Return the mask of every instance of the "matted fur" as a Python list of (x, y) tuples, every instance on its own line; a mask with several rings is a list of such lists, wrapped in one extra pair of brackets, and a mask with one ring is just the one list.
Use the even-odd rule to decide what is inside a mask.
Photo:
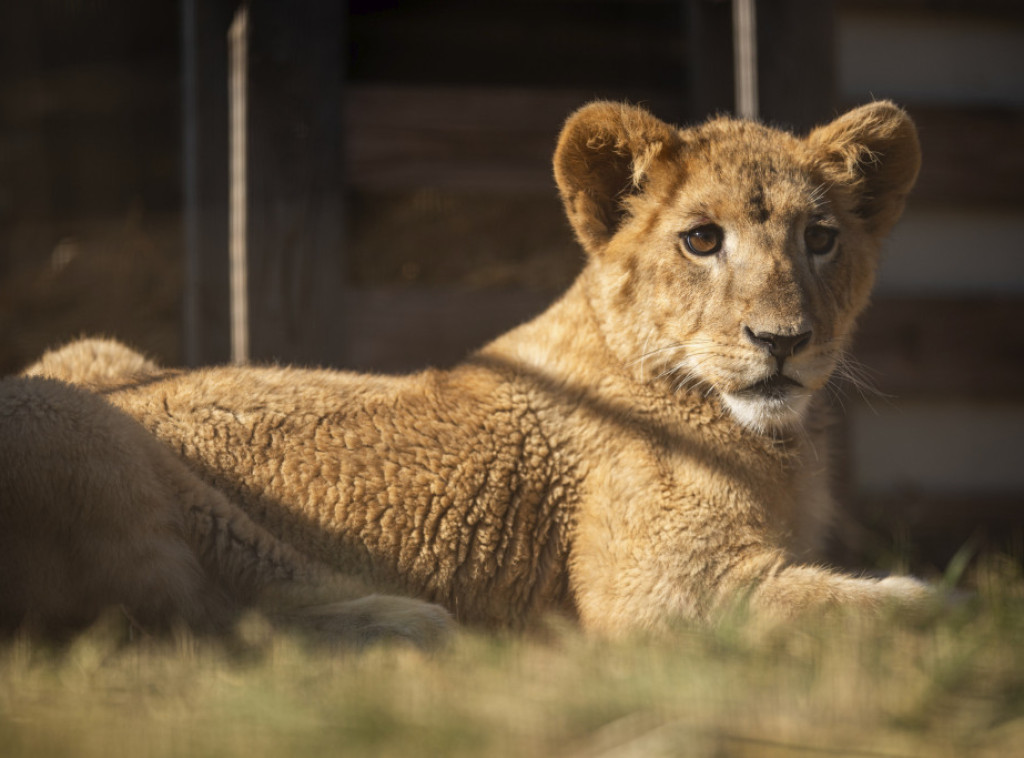
[[(929, 591), (911, 578), (875, 580), (839, 574), (811, 563), (831, 518), (824, 413), (817, 395), (841, 361), (857, 316), (868, 300), (882, 237), (899, 216), (920, 164), (916, 132), (905, 112), (884, 101), (855, 109), (803, 139), (754, 123), (721, 118), (681, 131), (632, 106), (599, 101), (569, 117), (553, 160), (565, 210), (590, 261), (576, 282), (546, 313), (494, 341), (451, 370), (396, 377), (278, 367), (221, 367), (190, 371), (162, 370), (116, 342), (85, 340), (47, 354), (22, 377), (0, 381), (0, 566), (5, 579), (0, 616), (8, 626), (73, 624), (114, 603), (153, 623), (177, 617), (199, 627), (228, 624), (234, 608), (261, 602), (287, 618), (358, 640), (381, 632), (422, 640), (442, 633), (447, 611), (464, 622), (519, 628), (552, 611), (574, 616), (588, 629), (611, 634), (667, 628), (676, 618), (709, 619), (741, 598), (758, 614), (781, 618), (835, 604), (870, 609), (889, 603), (920, 604)], [(701, 227), (721, 230), (721, 250), (695, 255), (682, 239)], [(837, 235), (834, 248), (812, 250), (813, 231)], [(777, 359), (765, 345), (800, 341)]]

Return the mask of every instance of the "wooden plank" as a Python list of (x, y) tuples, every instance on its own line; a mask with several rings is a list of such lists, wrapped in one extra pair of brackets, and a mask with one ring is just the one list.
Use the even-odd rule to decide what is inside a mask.
[(525, 191), (549, 190), (553, 185), (550, 164), (557, 134), (567, 115), (590, 99), (584, 92), (480, 88), (417, 87), (380, 85), (376, 86), (352, 86), (347, 93), (346, 163), (350, 181), (356, 188), (378, 190), (414, 187), (501, 189)]
[(553, 298), (525, 290), (494, 291), (484, 290), (472, 291), (436, 288), (428, 289), (395, 289), (352, 290), (346, 293), (346, 318), (350, 328), (347, 366), (357, 370), (393, 373), (407, 372), (430, 366), (450, 366), (466, 357), (470, 352), (515, 326), (542, 312)]
[(772, 0), (771, 4), (761, 3), (757, 20), (760, 114), (762, 121), (803, 132), (833, 117), (836, 103), (835, 14), (833, 0)]
[(898, 395), (980, 398), (1020, 398), (1024, 393), (1024, 300), (1006, 297), (943, 298), (941, 297), (878, 299), (863, 316), (855, 344), (854, 356), (869, 369), (872, 382), (883, 392)]
[(679, 39), (683, 0), (508, 0), (504, 2), (469, 2), (465, 0), (432, 0), (428, 2), (381, 2), (377, 0), (348, 0), (348, 71), (352, 82), (401, 82), (420, 85), (432, 84), (580, 88), (595, 96), (605, 96), (609, 89), (637, 86), (673, 91), (681, 98), (684, 87), (683, 50)]
[(228, 210), (229, 222), (228, 257), (229, 263), (229, 292), (231, 359), (233, 364), (246, 364), (249, 360), (250, 312), (248, 304), (248, 217), (249, 180), (248, 175), (248, 139), (249, 135), (248, 114), (249, 45), (250, 29), (248, 4), (243, 3), (237, 9), (228, 32), (228, 66), (229, 153), (228, 160), (229, 190)]
[(251, 0), (249, 4), (248, 170), (248, 214), (247, 227), (250, 356), (254, 359), (309, 364), (335, 364), (344, 352), (344, 314), (339, 295), (343, 284), (343, 226), (344, 196), (340, 107), (342, 94), (341, 76), (342, 4), (304, 0)]
[[(247, 151), (247, 249), (249, 312), (249, 354), (253, 359), (308, 363), (336, 363), (343, 354), (344, 328), (337, 294), (342, 285), (342, 181), (340, 104), (341, 88), (341, 6), (308, 0), (286, 3), (281, 0), (260, 0), (249, 3), (251, 27), (248, 86)], [(184, 89), (186, 286), (185, 297), (187, 364), (222, 363), (231, 356), (228, 286), (228, 94), (227, 37), (233, 3), (183, 3)]]
[(686, 0), (685, 33), (685, 48), (687, 52), (685, 63), (688, 78), (689, 102), (687, 117), (692, 121), (702, 120), (715, 113), (732, 111), (734, 106), (734, 63), (732, 49), (732, 25), (730, 3), (711, 0)]
[[(551, 172), (552, 153), (562, 124), (573, 111), (595, 98), (592, 91), (511, 88), (377, 85), (351, 85), (346, 92), (346, 135), (345, 154), (349, 180), (356, 189), (383, 190), (421, 187), (515, 191), (552, 191), (554, 184)], [(685, 116), (679, 99), (636, 90), (629, 95), (667, 119), (681, 119)]]
[(754, 0), (732, 0), (733, 33), (732, 44), (734, 55), (734, 90), (735, 112), (740, 118), (755, 119), (759, 116), (758, 79), (757, 21)]
[(962, 16), (969, 16), (973, 18), (992, 18), (1002, 20), (1017, 20), (1024, 19), (1024, 5), (1018, 0), (839, 0), (839, 9), (844, 12), (866, 12), (927, 14), (932, 16), (939, 14)]
[[(557, 133), (568, 114), (592, 98), (586, 91), (361, 85), (351, 87), (347, 95), (345, 152), (350, 182), (355, 189), (384, 190), (423, 187), (519, 191), (551, 191), (550, 161)], [(1024, 111), (1001, 109), (963, 109), (911, 106), (910, 111), (919, 127), (925, 157), (921, 177), (912, 197), (912, 203), (994, 207), (1020, 207), (1024, 199)], [(792, 84), (798, 73), (774, 45), (761, 45), (766, 68), (761, 87), (762, 112), (767, 121), (805, 128), (832, 118), (831, 91), (823, 81), (811, 97)], [(660, 93), (636, 93), (636, 97), (666, 120), (680, 122), (687, 118), (679, 101)], [(710, 93), (704, 104), (711, 108)]]
[(964, 109), (916, 106), (910, 103), (908, 109), (918, 126), (923, 154), (922, 171), (912, 196), (912, 203), (951, 204), (961, 207), (972, 206), (1021, 208), (1024, 202), (1024, 111), (1008, 109)]

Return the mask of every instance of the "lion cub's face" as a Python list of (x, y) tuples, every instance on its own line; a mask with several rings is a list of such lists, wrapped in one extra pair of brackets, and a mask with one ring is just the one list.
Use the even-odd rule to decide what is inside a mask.
[(902, 110), (884, 103), (858, 109), (802, 139), (754, 123), (720, 119), (691, 130), (677, 131), (636, 108), (600, 103), (579, 111), (567, 124), (556, 155), (556, 173), (570, 219), (591, 255), (591, 294), (601, 314), (609, 345), (638, 377), (716, 395), (739, 422), (760, 431), (786, 428), (800, 421), (814, 391), (826, 384), (847, 346), (855, 318), (866, 303), (873, 280), (880, 238), (897, 218), (918, 170), (919, 156), (914, 128)]

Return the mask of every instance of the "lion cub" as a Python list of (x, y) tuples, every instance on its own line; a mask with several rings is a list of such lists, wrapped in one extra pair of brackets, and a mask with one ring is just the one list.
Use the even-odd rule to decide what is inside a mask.
[(186, 371), (160, 369), (117, 343), (85, 340), (48, 354), (23, 376), (0, 381), (0, 622), (44, 628), (85, 623), (107, 604), (120, 604), (145, 625), (181, 619), (197, 627), (224, 628), (244, 605), (261, 604), (282, 617), (357, 640), (387, 633), (423, 641), (443, 633), (448, 615), (472, 624), (521, 627), (552, 611), (569, 614), (588, 630), (609, 634), (668, 629), (675, 619), (710, 619), (741, 598), (755, 613), (779, 618), (837, 604), (864, 609), (925, 602), (930, 592), (912, 578), (859, 579), (810, 564), (831, 518), (821, 392), (840, 363), (871, 289), (881, 240), (900, 215), (919, 168), (917, 132), (907, 114), (887, 101), (860, 107), (801, 138), (756, 123), (720, 118), (687, 130), (667, 125), (639, 107), (597, 101), (570, 116), (558, 141), (553, 167), (565, 210), (589, 261), (576, 282), (545, 314), (497, 339), (451, 370), (392, 377), (278, 367), (225, 367)]

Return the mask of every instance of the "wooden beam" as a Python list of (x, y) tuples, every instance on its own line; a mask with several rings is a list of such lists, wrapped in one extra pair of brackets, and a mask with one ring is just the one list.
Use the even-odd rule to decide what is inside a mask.
[(686, 58), (684, 62), (688, 79), (689, 99), (687, 117), (689, 121), (701, 121), (714, 114), (734, 111), (734, 60), (732, 46), (732, 21), (730, 4), (719, 0), (686, 0), (685, 41)]
[(246, 364), (249, 360), (250, 313), (248, 303), (248, 151), (248, 72), (249, 18), (248, 5), (244, 3), (237, 9), (228, 32), (228, 48), (229, 68), (227, 85), (229, 105), (229, 154), (228, 158), (229, 190), (229, 237), (228, 241), (231, 356), (233, 364)]
[[(766, 122), (803, 131), (832, 117), (835, 103), (835, 64), (834, 57), (835, 25), (834, 0), (773, 0), (770, 4), (762, 4), (756, 14), (756, 31), (753, 47), (756, 51), (756, 93), (745, 90), (748, 103), (757, 103), (756, 114)], [(689, 0), (686, 4), (686, 65), (689, 77), (690, 120), (701, 120), (720, 111), (754, 116), (749, 105), (743, 105), (733, 91), (734, 75), (745, 80), (751, 76), (738, 61), (747, 59), (731, 30), (748, 17), (736, 13), (742, 6), (751, 7), (753, 3), (727, 3), (710, 0)]]
[[(345, 331), (338, 294), (343, 284), (343, 169), (341, 147), (341, 84), (342, 4), (307, 0), (252, 0), (248, 5), (248, 61), (244, 126), (235, 130), (244, 134), (245, 257), (248, 303), (248, 356), (254, 359), (323, 364), (341, 361)], [(185, 293), (187, 364), (224, 363), (230, 356), (228, 245), (228, 33), (235, 2), (183, 2), (184, 161), (186, 262)]]
[(758, 47), (758, 23), (755, 0), (732, 0), (732, 20), (733, 28), (732, 43), (734, 58), (734, 98), (736, 115), (742, 118), (756, 120), (760, 114), (759, 108), (758, 75), (759, 66)]
[[(346, 92), (345, 154), (349, 180), (356, 189), (387, 190), (420, 187), (514, 191), (554, 191), (551, 161), (558, 132), (568, 115), (595, 97), (591, 91), (512, 88), (376, 85), (351, 85)], [(679, 98), (636, 91), (630, 97), (645, 104), (661, 117), (671, 120), (686, 118)]]
[(183, 187), (184, 263), (184, 320), (183, 339), (185, 363), (190, 366), (225, 362), (230, 356), (228, 301), (228, 244), (227, 187), (228, 143), (227, 54), (226, 37), (231, 18), (229, 3), (182, 0)]
[(1024, 5), (1018, 0), (839, 0), (839, 9), (843, 11), (858, 12), (903, 13), (928, 14), (932, 16), (940, 14), (986, 18), (1001, 20), (1017, 20), (1024, 19)]
[(760, 116), (763, 122), (803, 132), (834, 117), (836, 104), (835, 13), (833, 0), (772, 0), (761, 4), (757, 22)]
[(247, 180), (248, 213), (247, 228), (250, 357), (254, 360), (326, 365), (338, 363), (344, 354), (345, 324), (340, 292), (343, 286), (344, 173), (341, 124), (343, 4), (316, 0), (250, 0)]

